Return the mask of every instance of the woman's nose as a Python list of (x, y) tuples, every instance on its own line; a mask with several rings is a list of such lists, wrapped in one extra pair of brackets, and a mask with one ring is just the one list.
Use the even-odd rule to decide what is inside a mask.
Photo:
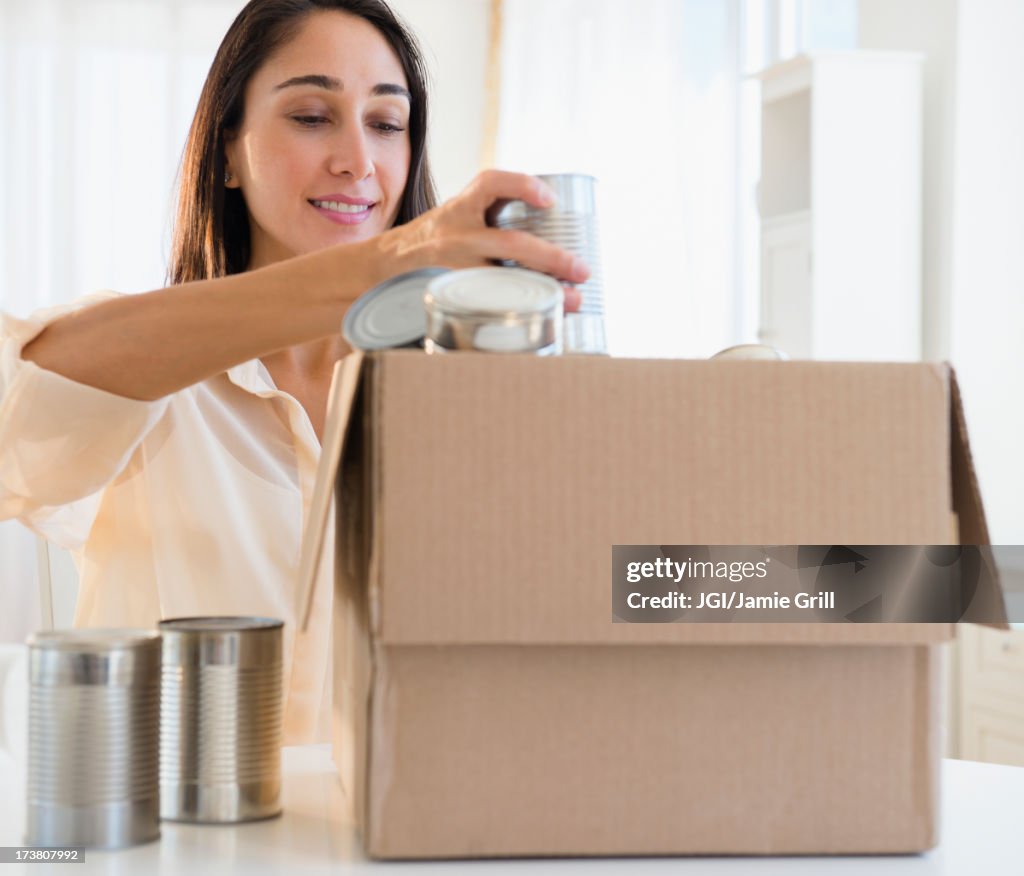
[(352, 123), (345, 126), (339, 133), (333, 144), (330, 160), (330, 172), (335, 175), (349, 174), (356, 179), (362, 179), (373, 174), (374, 165), (366, 133), (361, 124)]

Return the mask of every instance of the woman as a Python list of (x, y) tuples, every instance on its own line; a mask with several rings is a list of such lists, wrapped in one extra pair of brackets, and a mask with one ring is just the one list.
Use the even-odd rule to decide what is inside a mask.
[(486, 171), (454, 200), (436, 208), (426, 153), (427, 98), (421, 63), (414, 41), (381, 0), (252, 0), (229, 29), (210, 70), (186, 145), (168, 288), (134, 296), (107, 295), (21, 320), (4, 317), (0, 338), (0, 518), (15, 517), (74, 554), (81, 578), (76, 625), (150, 626), (162, 616), (249, 614), (285, 618), (285, 741), (295, 743), (327, 738), (329, 581), (317, 582), (318, 613), (307, 634), (295, 634), (295, 582), (303, 516), (310, 500), (333, 364), (347, 351), (337, 331), (346, 309), (363, 291), (396, 274), (430, 265), (469, 267), (509, 258), (572, 283), (585, 281), (588, 271), (569, 254), (531, 236), (488, 228), (485, 214), (501, 199), (519, 198), (540, 207), (551, 204), (551, 194), (536, 178)]

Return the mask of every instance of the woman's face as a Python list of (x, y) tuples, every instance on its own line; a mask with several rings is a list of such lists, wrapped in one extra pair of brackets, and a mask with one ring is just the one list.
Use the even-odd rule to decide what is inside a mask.
[(409, 172), (411, 149), (409, 132), (410, 100), (402, 64), (382, 35), (368, 21), (339, 11), (322, 11), (307, 15), (296, 37), (281, 47), (254, 73), (245, 90), (243, 122), (226, 140), (226, 157), (231, 179), (227, 186), (241, 188), (249, 214), (252, 248), (250, 269), (336, 244), (367, 239), (393, 226)]

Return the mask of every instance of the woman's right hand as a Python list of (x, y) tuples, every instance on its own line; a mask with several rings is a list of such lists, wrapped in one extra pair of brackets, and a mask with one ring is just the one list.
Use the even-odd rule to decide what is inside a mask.
[(500, 260), (513, 260), (528, 268), (548, 274), (567, 284), (584, 283), (589, 277), (589, 267), (573, 254), (527, 232), (494, 228), (487, 223), (504, 204), (511, 200), (521, 200), (537, 208), (552, 207), (555, 202), (554, 193), (544, 182), (531, 175), (492, 170), (479, 173), (466, 189), (457, 196), (411, 221), (384, 233), (387, 249), (409, 270), (429, 266), (465, 268), (491, 265)]

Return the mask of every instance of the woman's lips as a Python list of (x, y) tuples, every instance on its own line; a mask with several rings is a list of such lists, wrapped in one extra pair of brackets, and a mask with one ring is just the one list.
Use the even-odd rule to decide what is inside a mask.
[[(359, 225), (368, 219), (376, 205), (374, 204), (364, 205), (353, 213), (350, 207), (348, 212), (327, 206), (324, 202), (308, 202), (323, 216), (336, 224), (345, 225)], [(340, 205), (344, 207), (349, 205)]]

